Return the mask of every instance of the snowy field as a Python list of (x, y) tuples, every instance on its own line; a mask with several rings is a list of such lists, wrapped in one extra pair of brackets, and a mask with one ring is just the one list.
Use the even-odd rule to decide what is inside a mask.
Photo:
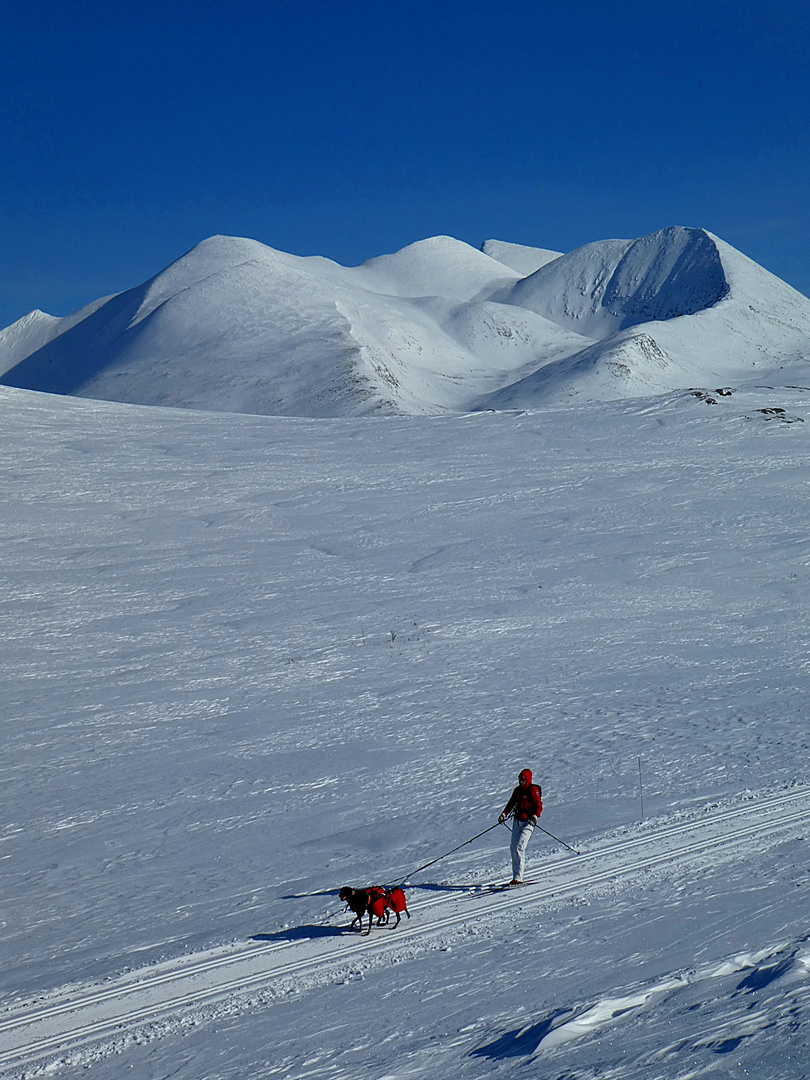
[[(529, 1077), (616, 1080), (743, 1076), (787, 1080), (810, 1076), (808, 601), (810, 597), (810, 370), (793, 368), (785, 382), (633, 400), (448, 417), (314, 420), (162, 410), (2, 389), (2, 576), (4, 800), (0, 1070), (4, 1075), (197, 1080)], [(84, 999), (206, 960), (252, 962), (255, 981), (94, 1037), (57, 1039), (48, 1053), (10, 1053), (19, 1017), (73, 994)], [(397, 929), (350, 936), (337, 889), (395, 880), (493, 824), (526, 764), (544, 788), (542, 826), (583, 853), (582, 861), (543, 833), (533, 837), (523, 891), (491, 894), (474, 887), (509, 878), (507, 831), (500, 827), (411, 879), (411, 919)], [(276, 956), (295, 956), (299, 972), (273, 973)], [(209, 965), (196, 984), (216, 989), (219, 969)]]

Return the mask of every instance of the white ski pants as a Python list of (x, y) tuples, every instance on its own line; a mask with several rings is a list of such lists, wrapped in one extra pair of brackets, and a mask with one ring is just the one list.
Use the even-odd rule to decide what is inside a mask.
[(533, 831), (533, 825), (529, 820), (521, 821), (513, 819), (510, 847), (513, 879), (519, 881), (523, 880), (526, 850)]

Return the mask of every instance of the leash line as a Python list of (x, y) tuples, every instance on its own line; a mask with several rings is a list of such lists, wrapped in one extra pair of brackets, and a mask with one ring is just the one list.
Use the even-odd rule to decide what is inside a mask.
[[(508, 819), (514, 815), (510, 814), (503, 821), (499, 821), (443, 854), (411, 871), (392, 885), (391, 890), (409, 882), (410, 878), (456, 852), (501, 825), (510, 830), (510, 827), (507, 823)], [(537, 828), (563, 846), (577, 855), (582, 854), (561, 839), (538, 824), (534, 824), (533, 828)], [(348, 905), (344, 910), (348, 909)]]
[(395, 884), (398, 886), (406, 882), (409, 878), (438, 862), (476, 840), (499, 826), (502, 822), (496, 822), (495, 825), (491, 826), (447, 852), (408, 873)]

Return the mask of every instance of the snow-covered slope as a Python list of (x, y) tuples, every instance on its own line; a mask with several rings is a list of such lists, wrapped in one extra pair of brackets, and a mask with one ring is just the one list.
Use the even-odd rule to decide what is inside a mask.
[(377, 293), (412, 298), (427, 296), (443, 297), (458, 301), (471, 301), (481, 294), (488, 295), (499, 280), (512, 282), (520, 275), (501, 261), (450, 237), (438, 236), (415, 243), (392, 255), (384, 255), (368, 261), (352, 272), (365, 287)]
[(573, 398), (606, 400), (729, 381), (739, 381), (777, 371), (810, 356), (810, 300), (718, 238), (702, 230), (670, 228), (633, 242), (607, 241), (582, 248), (551, 263), (497, 296), (499, 300), (531, 310), (570, 330), (578, 329), (588, 340), (578, 352), (539, 367), (528, 376), (479, 401), (480, 408), (526, 407)]
[(0, 333), (0, 373), (4, 373), (46, 344), (56, 336), (61, 320), (35, 309)]
[(728, 288), (719, 252), (711, 238), (701, 229), (669, 228), (634, 241), (605, 241), (589, 245), (544, 266), (502, 295), (504, 301), (527, 308), (593, 339), (603, 339), (620, 330), (646, 322), (693, 314), (716, 303), (727, 294)]
[[(148, 404), (274, 414), (349, 415), (375, 411), (438, 412), (461, 405), (467, 392), (464, 379), (476, 365), (474, 356), (449, 337), (433, 314), (401, 296), (435, 294), (440, 278), (447, 283), (442, 302), (450, 308), (483, 290), (517, 280), (517, 275), (495, 260), (451, 238), (436, 238), (351, 270), (321, 258), (297, 258), (245, 239), (214, 236), (143, 285), (90, 308), (83, 317), (50, 322), (48, 341), (39, 333), (28, 356), (6, 375), (6, 384), (52, 392)], [(18, 359), (27, 330), (18, 323), (3, 333), (0, 357), (6, 340), (14, 343), (14, 359)], [(550, 337), (560, 336), (555, 327), (548, 327)]]
[[(235, 1080), (512, 1080), (516, 1077), (628, 1080), (740, 1077), (799, 1080), (810, 1057), (808, 699), (810, 364), (773, 388), (751, 386), (720, 396), (681, 392), (641, 400), (546, 407), (536, 412), (362, 421), (232, 415), (144, 408), (1, 388), (0, 546), (3, 556), (1, 703), (0, 1075), (5, 1078)], [(521, 768), (531, 766), (543, 788), (544, 809), (528, 852), (530, 885), (497, 895), (475, 887), (510, 878), (507, 829), (495, 823)], [(351, 932), (338, 889), (406, 879), (411, 919), (363, 937)]]
[(135, 403), (283, 415), (342, 416), (384, 412), (418, 414), (536, 405), (573, 396), (589, 399), (621, 398), (715, 381), (738, 380), (810, 355), (810, 301), (704, 230), (673, 226), (634, 241), (610, 240), (587, 245), (567, 255), (490, 239), (480, 251), (448, 236), (434, 237), (350, 269), (320, 257), (297, 258), (248, 239), (213, 236), (143, 285), (97, 302), (62, 320), (35, 311), (0, 334), (0, 371), (7, 386)]

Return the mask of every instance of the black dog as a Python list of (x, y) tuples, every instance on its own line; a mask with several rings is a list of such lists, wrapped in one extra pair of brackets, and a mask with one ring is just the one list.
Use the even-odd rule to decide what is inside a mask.
[(339, 892), (339, 899), (346, 903), (348, 909), (352, 910), (355, 914), (349, 929), (353, 931), (356, 923), (358, 928), (362, 933), (363, 916), (368, 912), (369, 922), (367, 933), (371, 932), (372, 914), (369, 908), (369, 889), (356, 889), (345, 885)]

